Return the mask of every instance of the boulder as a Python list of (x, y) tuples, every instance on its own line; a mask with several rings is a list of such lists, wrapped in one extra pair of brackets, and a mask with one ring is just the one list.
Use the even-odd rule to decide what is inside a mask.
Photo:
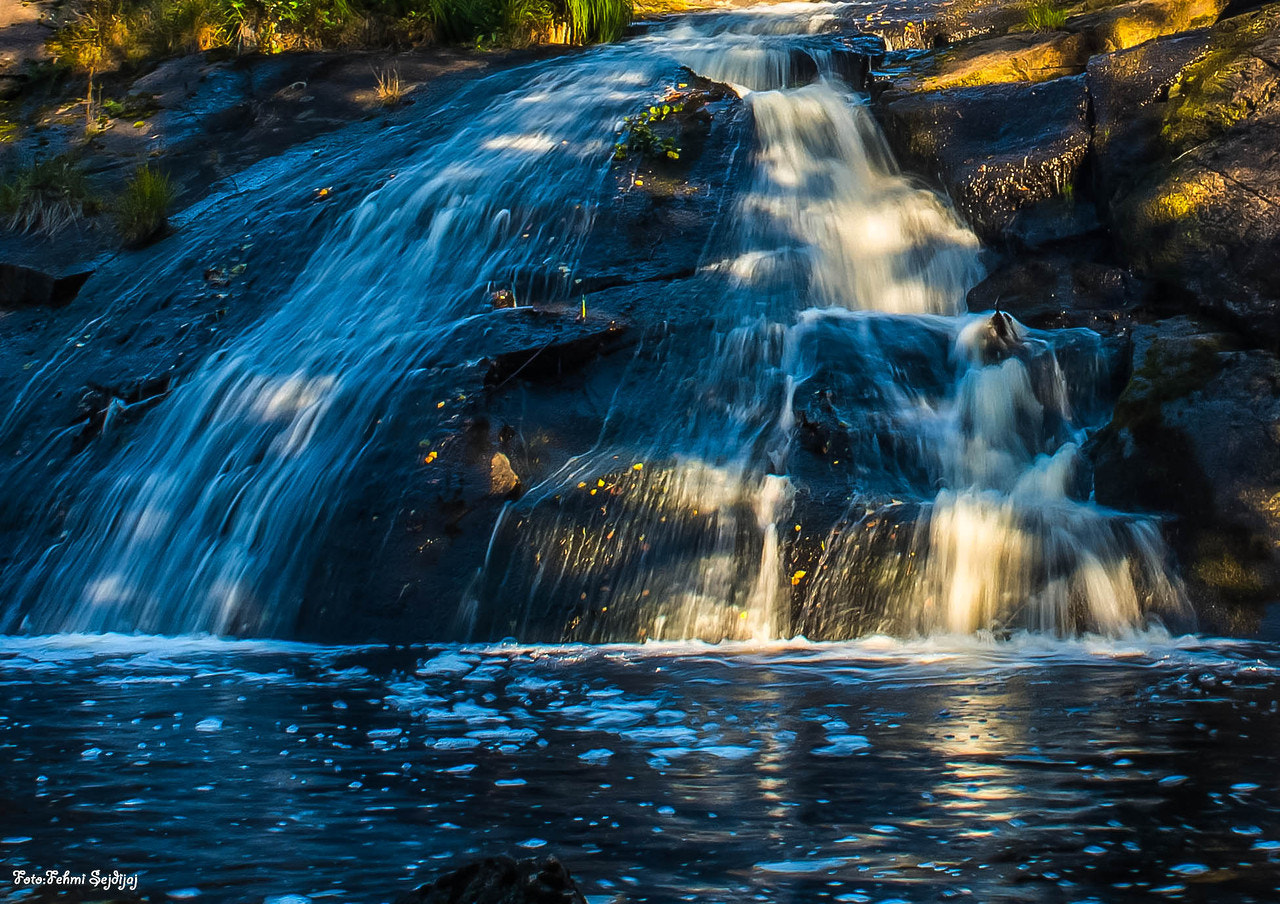
[[(1226, 0), (1130, 0), (1074, 16), (1068, 20), (1065, 28), (1086, 37), (1093, 52), (1109, 52), (1131, 48), (1157, 38), (1212, 24), (1228, 5)], [(1086, 1), (1086, 7), (1098, 5)]]
[[(1184, 69), (1159, 107), (1161, 125), (1158, 139), (1147, 137), (1162, 152), (1130, 191), (1112, 200), (1107, 211), (1124, 254), (1140, 269), (1167, 280), (1199, 299), (1204, 312), (1231, 320), (1254, 343), (1272, 347), (1280, 346), (1280, 273), (1273, 264), (1280, 254), (1280, 3), (1215, 25), (1203, 57)], [(1129, 139), (1128, 159), (1147, 152)], [(1112, 155), (1112, 171), (1126, 158)]]
[(1084, 76), (1073, 76), (1042, 83), (1007, 84), (921, 93), (884, 92), (875, 106), (893, 149), (907, 168), (935, 176), (983, 240), (997, 240), (1019, 211), (1052, 199), (1074, 200), (1074, 189), (1091, 141)]
[(586, 900), (565, 867), (553, 856), (540, 861), (532, 859), (517, 861), (509, 857), (490, 857), (471, 863), (396, 899), (396, 904), (586, 904)]
[(1035, 329), (1089, 328), (1104, 334), (1111, 334), (1126, 325), (1145, 295), (1146, 286), (1124, 268), (1083, 258), (1075, 253), (1018, 254), (994, 268), (984, 280), (968, 292), (967, 307), (974, 312), (1000, 310), (1010, 313), (1019, 321)]
[(895, 89), (907, 91), (936, 91), (940, 89), (1050, 80), (1082, 72), (1091, 52), (1086, 36), (1061, 32), (1021, 32), (977, 41), (941, 51), (927, 58), (925, 63), (895, 83)]
[(1094, 56), (1088, 63), (1086, 82), (1094, 119), (1093, 144), (1095, 197), (1105, 206), (1122, 191), (1132, 187), (1135, 176), (1162, 155), (1164, 148), (1161, 134), (1168, 91), (1187, 67), (1203, 57), (1209, 50), (1210, 33), (1207, 28), (1186, 34), (1155, 40), (1130, 50)]
[(1202, 605), (1272, 598), (1280, 587), (1280, 359), (1268, 351), (1235, 348), (1227, 335), (1207, 331), (1188, 318), (1177, 318), (1134, 329), (1133, 373), (1117, 404), (1112, 421), (1090, 442), (1095, 464), (1095, 492), (1098, 503), (1123, 509), (1145, 509), (1174, 515), (1170, 532), (1194, 596)]

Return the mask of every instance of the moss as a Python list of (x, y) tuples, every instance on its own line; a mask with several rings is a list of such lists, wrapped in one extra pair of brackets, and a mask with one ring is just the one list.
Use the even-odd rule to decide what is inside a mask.
[(1239, 602), (1256, 599), (1265, 593), (1267, 585), (1258, 556), (1239, 542), (1219, 533), (1205, 533), (1197, 539), (1188, 567), (1188, 573), (1193, 580), (1215, 591), (1225, 600)]
[(1170, 90), (1168, 107), (1161, 135), (1173, 154), (1218, 137), (1271, 101), (1280, 89), (1280, 80), (1271, 66), (1251, 53), (1255, 45), (1280, 30), (1280, 6), (1273, 5), (1254, 13), (1229, 19), (1216, 29), (1210, 51), (1205, 57), (1187, 68)]
[(1157, 339), (1149, 348), (1141, 366), (1136, 370), (1117, 403), (1113, 423), (1118, 427), (1137, 432), (1163, 423), (1162, 406), (1201, 390), (1219, 374), (1223, 367), (1223, 343), (1215, 337), (1202, 337), (1188, 343)]

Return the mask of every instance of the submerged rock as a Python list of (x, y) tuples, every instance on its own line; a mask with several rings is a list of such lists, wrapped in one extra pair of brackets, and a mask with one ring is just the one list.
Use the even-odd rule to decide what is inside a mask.
[(540, 861), (533, 859), (517, 861), (509, 857), (490, 857), (469, 864), (398, 898), (395, 904), (586, 904), (586, 900), (567, 869), (553, 856)]

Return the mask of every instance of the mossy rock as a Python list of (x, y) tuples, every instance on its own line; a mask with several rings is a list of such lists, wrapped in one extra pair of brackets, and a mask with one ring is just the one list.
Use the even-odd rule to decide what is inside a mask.
[(1255, 12), (1226, 20), (1214, 29), (1209, 54), (1188, 68), (1170, 90), (1162, 135), (1172, 156), (1223, 135), (1237, 124), (1273, 106), (1280, 106), (1280, 4), (1272, 4)]
[(1087, 39), (1082, 35), (1057, 32), (1044, 34), (1027, 32), (980, 40), (940, 52), (928, 58), (907, 78), (894, 82), (896, 90), (925, 92), (961, 87), (975, 87), (1013, 83), (1042, 82), (1082, 72), (1090, 54)]

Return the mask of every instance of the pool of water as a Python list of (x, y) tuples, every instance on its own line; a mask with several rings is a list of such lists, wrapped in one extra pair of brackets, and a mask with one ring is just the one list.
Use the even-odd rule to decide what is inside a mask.
[[(278, 643), (135, 637), (6, 638), (0, 641), (0, 844), (7, 871), (121, 872), (138, 878), (138, 894), (213, 902), (386, 901), (456, 864), (484, 855), (559, 856), (594, 904), (606, 902), (892, 902), (1276, 901), (1280, 897), (1279, 644), (1143, 634), (1125, 640), (953, 639), (907, 642), (878, 638), (840, 644), (332, 648)], [(0, 900), (40, 899), (50, 891), (16, 886), (5, 875)]]

